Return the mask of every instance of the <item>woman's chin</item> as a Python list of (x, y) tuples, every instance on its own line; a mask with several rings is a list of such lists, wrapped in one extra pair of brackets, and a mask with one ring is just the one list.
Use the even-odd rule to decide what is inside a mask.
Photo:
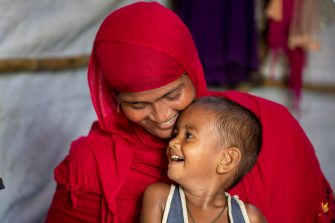
[(167, 139), (171, 138), (173, 130), (173, 128), (164, 130), (148, 131), (153, 135), (159, 138), (163, 139)]

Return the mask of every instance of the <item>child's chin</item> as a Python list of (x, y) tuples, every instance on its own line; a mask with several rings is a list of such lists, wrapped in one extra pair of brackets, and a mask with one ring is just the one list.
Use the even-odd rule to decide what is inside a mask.
[(175, 171), (173, 171), (169, 169), (167, 173), (168, 178), (172, 180), (173, 181), (177, 182), (178, 180), (178, 178), (174, 172)]

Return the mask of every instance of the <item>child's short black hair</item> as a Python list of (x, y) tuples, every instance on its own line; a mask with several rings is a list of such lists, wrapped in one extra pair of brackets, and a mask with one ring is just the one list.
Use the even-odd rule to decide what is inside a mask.
[(240, 149), (242, 155), (240, 163), (231, 187), (240, 181), (252, 168), (256, 161), (261, 148), (262, 138), (262, 130), (260, 122), (254, 113), (234, 102), (222, 97), (203, 97), (195, 100), (193, 104), (204, 105), (208, 111), (212, 111), (216, 118), (214, 122), (215, 127), (221, 137), (221, 142), (224, 148), (235, 147)]

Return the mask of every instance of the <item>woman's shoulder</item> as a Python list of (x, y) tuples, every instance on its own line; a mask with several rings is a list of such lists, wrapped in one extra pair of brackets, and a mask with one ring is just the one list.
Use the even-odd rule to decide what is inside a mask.
[(111, 135), (107, 135), (106, 133), (96, 126), (96, 123), (94, 123), (88, 135), (80, 137), (71, 142), (70, 151), (68, 156), (73, 160), (83, 160), (92, 159), (94, 154), (94, 151), (100, 148), (105, 147), (110, 147), (113, 143), (111, 139)]
[(91, 179), (90, 182), (97, 182), (98, 170), (97, 157), (96, 150), (106, 147), (110, 148), (112, 143), (110, 139), (102, 134), (99, 134), (90, 132), (87, 136), (82, 136), (73, 141), (70, 146), (70, 150), (68, 154), (60, 164), (56, 167), (55, 172), (55, 178), (58, 183), (67, 184), (69, 180), (72, 181), (70, 178), (76, 178), (75, 182), (84, 179)]
[(271, 115), (270, 116), (289, 118), (287, 119), (294, 119), (293, 117), (287, 108), (283, 105), (277, 102), (258, 96), (251, 93), (243, 92), (232, 90), (228, 91), (222, 92), (213, 92), (211, 93), (215, 96), (224, 97), (239, 104), (244, 107), (248, 109), (254, 113), (259, 117)]
[(242, 104), (243, 106), (243, 103), (248, 104), (256, 103), (259, 104), (264, 104), (269, 106), (273, 106), (277, 108), (279, 107), (280, 108), (286, 109), (286, 107), (279, 103), (265, 98), (254, 94), (249, 92), (244, 92), (233, 90), (229, 90), (229, 91), (217, 93), (220, 95), (227, 98)]

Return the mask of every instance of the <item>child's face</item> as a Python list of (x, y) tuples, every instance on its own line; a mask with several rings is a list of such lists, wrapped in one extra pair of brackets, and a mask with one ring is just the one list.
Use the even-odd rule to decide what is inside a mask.
[(168, 169), (168, 174), (169, 178), (184, 186), (186, 182), (191, 185), (206, 185), (212, 178), (217, 176), (216, 168), (219, 157), (220, 149), (217, 148), (220, 146), (219, 134), (214, 127), (214, 114), (199, 105), (190, 105), (181, 115), (175, 128), (175, 137), (170, 142), (167, 150), (167, 154), (169, 162)]

